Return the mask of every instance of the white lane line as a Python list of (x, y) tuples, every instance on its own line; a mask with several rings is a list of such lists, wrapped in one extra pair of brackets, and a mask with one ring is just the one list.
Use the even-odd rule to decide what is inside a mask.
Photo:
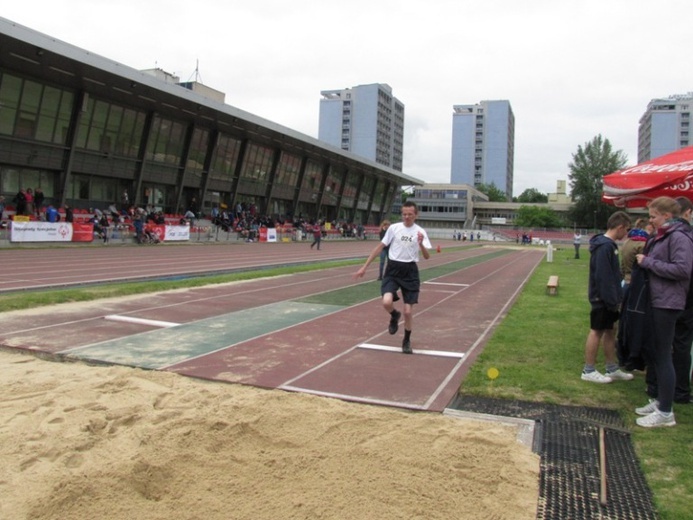
[[(414, 354), (444, 357), (461, 358), (465, 357), (466, 353), (445, 351), (429, 350), (411, 349)], [(357, 346), (359, 348), (394, 352), (401, 353), (403, 349), (396, 347), (364, 343)]]
[(323, 397), (335, 398), (355, 402), (401, 408), (405, 408), (415, 410), (425, 410), (426, 408), (419, 404), (408, 403), (397, 401), (382, 400), (362, 397), (348, 394), (321, 391), (290, 385), (280, 385), (278, 389), (320, 396)]
[(426, 281), (424, 284), (429, 285), (440, 285), (458, 287), (470, 287), (470, 284), (455, 283), (441, 282)]
[(152, 320), (128, 316), (116, 315), (106, 315), (103, 319), (110, 321), (116, 321), (140, 324), (145, 325), (164, 328), (174, 327), (180, 325), (180, 323), (169, 322), (156, 320)]

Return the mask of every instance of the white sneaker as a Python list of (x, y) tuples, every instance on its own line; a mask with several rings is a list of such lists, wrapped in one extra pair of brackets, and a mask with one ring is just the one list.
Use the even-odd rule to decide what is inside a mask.
[(676, 424), (673, 412), (666, 415), (658, 410), (657, 410), (648, 415), (635, 420), (638, 426), (649, 428), (675, 426)]
[(605, 375), (610, 378), (614, 381), (618, 380), (627, 381), (631, 380), (634, 378), (633, 374), (618, 369), (610, 372), (608, 370)]
[(585, 381), (602, 384), (611, 383), (612, 381), (611, 377), (606, 376), (595, 370), (589, 373), (583, 372), (581, 375), (581, 380)]
[(650, 399), (647, 405), (635, 409), (635, 413), (642, 416), (646, 416), (658, 410), (658, 401), (654, 399)]

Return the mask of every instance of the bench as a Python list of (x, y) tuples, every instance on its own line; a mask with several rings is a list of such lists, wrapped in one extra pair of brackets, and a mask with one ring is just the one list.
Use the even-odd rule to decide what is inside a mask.
[(546, 286), (547, 294), (550, 295), (557, 295), (559, 284), (559, 278), (557, 275), (553, 275), (551, 276), (550, 276)]

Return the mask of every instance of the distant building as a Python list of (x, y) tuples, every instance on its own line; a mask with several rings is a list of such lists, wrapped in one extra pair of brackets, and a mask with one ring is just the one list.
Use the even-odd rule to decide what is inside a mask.
[(414, 187), (413, 194), (406, 199), (415, 202), (419, 210), (417, 222), (427, 229), (481, 229), (487, 226), (513, 228), (520, 208), (527, 205), (550, 209), (565, 218), (573, 203), (565, 193), (566, 181), (558, 180), (557, 194), (549, 194), (549, 203), (522, 203), (489, 201), (488, 196), (468, 184), (426, 184)]
[(159, 68), (142, 70), (141, 72), (151, 75), (166, 83), (175, 84), (199, 94), (209, 99), (217, 101), (222, 104), (225, 103), (225, 93), (217, 90), (205, 85), (200, 82), (196, 81), (181, 82), (179, 77), (171, 73), (165, 71)]
[(687, 146), (693, 143), (690, 136), (691, 128), (691, 106), (693, 106), (693, 91), (686, 94), (674, 95), (667, 98), (651, 100), (639, 121), (638, 140), (638, 162), (644, 162)]
[(397, 171), (403, 170), (404, 105), (392, 95), (392, 88), (386, 84), (369, 84), (338, 90), (321, 91), (319, 122), (319, 140), (391, 168)]
[(548, 193), (548, 202), (554, 204), (572, 204), (572, 198), (567, 194), (566, 187), (567, 184), (565, 180), (558, 180), (556, 193)]
[(488, 196), (468, 184), (425, 184), (421, 186), (416, 186), (412, 195), (406, 200), (416, 202), (418, 209), (417, 222), (425, 227), (460, 229), (473, 227), (474, 213), (475, 204), (482, 201), (488, 201)]
[(496, 101), (483, 101), (475, 105), (454, 105), (452, 135), (451, 184), (467, 184), (473, 186), (493, 184), (507, 195), (508, 200), (512, 199), (514, 168), (514, 134), (515, 120), (509, 101), (500, 100)]

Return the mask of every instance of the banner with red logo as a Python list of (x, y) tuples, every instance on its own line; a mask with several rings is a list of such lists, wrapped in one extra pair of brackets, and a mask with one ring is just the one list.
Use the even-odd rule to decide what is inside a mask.
[(73, 226), (69, 223), (63, 222), (53, 223), (38, 221), (22, 222), (12, 221), (10, 231), (10, 242), (71, 242), (73, 235)]

